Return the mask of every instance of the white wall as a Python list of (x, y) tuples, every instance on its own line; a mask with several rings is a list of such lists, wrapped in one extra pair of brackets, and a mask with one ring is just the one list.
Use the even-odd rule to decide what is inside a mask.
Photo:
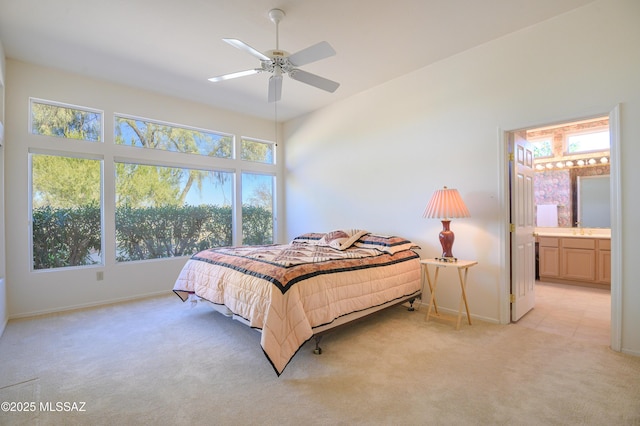
[[(105, 153), (105, 173), (108, 173), (110, 161), (117, 153), (113, 146), (113, 112), (134, 115), (243, 136), (273, 141), (274, 135), (273, 122), (248, 117), (181, 100), (16, 61), (7, 60), (6, 111), (6, 207), (6, 237), (10, 250), (6, 253), (7, 267), (8, 313), (11, 318), (98, 304), (170, 291), (186, 258), (115, 264), (114, 221), (105, 221), (106, 266), (31, 272), (29, 252), (28, 143), (42, 143), (43, 137), (28, 134), (29, 96), (104, 110), (105, 124), (105, 142), (103, 147), (88, 146), (98, 153)], [(197, 158), (193, 161), (209, 164), (221, 161), (208, 157)], [(105, 186), (105, 198), (114, 196), (114, 190)], [(96, 271), (104, 271), (104, 280), (97, 281)], [(56, 149), (70, 142), (60, 141), (59, 145), (50, 147)], [(150, 159), (158, 153), (149, 152), (144, 155)], [(115, 214), (106, 210), (105, 216)], [(232, 166), (225, 167), (239, 167), (239, 161)]]
[[(495, 322), (507, 322), (500, 305), (501, 292), (507, 290), (501, 270), (502, 250), (509, 251), (502, 236), (505, 224), (501, 221), (505, 201), (500, 175), (505, 166), (499, 160), (504, 148), (498, 142), (498, 130), (513, 130), (607, 113), (619, 103), (621, 108), (622, 255), (622, 351), (640, 355), (640, 287), (634, 277), (640, 276), (640, 265), (634, 258), (640, 251), (640, 240), (624, 236), (640, 235), (640, 203), (632, 187), (640, 178), (635, 162), (640, 156), (640, 49), (640, 3), (636, 0), (603, 0), (486, 44), (397, 79), (290, 123), (285, 126), (287, 177), (287, 221), (288, 239), (303, 232), (349, 227), (405, 236), (420, 244), (422, 257), (438, 256), (440, 222), (420, 217), (433, 191), (445, 185), (459, 189), (473, 217), (451, 221), (456, 237), (453, 253), (459, 258), (478, 259), (479, 265), (471, 270), (468, 293), (473, 316)], [(458, 290), (451, 284), (438, 300), (441, 306), (457, 309)], [(457, 280), (453, 273), (444, 278)]]

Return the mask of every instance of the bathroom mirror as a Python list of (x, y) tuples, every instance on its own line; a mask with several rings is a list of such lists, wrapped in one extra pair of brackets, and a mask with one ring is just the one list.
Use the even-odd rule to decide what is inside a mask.
[(588, 228), (610, 228), (610, 175), (600, 175), (598, 176), (577, 176), (577, 197), (576, 201), (577, 207), (577, 221), (581, 227)]

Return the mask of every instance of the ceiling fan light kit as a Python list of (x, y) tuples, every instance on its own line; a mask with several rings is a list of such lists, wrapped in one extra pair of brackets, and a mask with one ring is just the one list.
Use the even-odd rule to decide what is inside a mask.
[(224, 41), (240, 50), (247, 52), (260, 60), (260, 67), (209, 78), (209, 81), (217, 82), (264, 72), (268, 72), (272, 74), (269, 80), (268, 102), (276, 102), (281, 99), (282, 87), (282, 75), (286, 74), (293, 79), (331, 93), (335, 92), (340, 84), (336, 82), (302, 70), (297, 67), (336, 55), (335, 51), (328, 42), (323, 41), (306, 48), (291, 55), (287, 52), (279, 49), (279, 24), (286, 14), (280, 9), (271, 9), (268, 15), (270, 19), (276, 26), (276, 49), (270, 50), (263, 53), (250, 46), (239, 39), (225, 38)]

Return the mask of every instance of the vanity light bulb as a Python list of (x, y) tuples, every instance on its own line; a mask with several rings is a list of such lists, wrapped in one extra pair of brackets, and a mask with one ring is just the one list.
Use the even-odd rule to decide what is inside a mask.
[(561, 168), (565, 167), (563, 166), (565, 165), (561, 162), (557, 162), (556, 165), (556, 167)]
[(608, 162), (608, 158), (606, 157), (602, 157), (604, 158), (601, 158), (600, 162), (603, 164), (609, 163)]
[(595, 164), (596, 162), (596, 160), (592, 158), (593, 159), (591, 159), (587, 162), (591, 165)]
[(540, 164), (538, 164), (537, 166), (536, 164), (536, 169), (539, 170), (543, 170), (544, 168), (545, 167)]
[(553, 164), (551, 163), (547, 163), (546, 166), (548, 169), (552, 169), (553, 168)]
[(585, 164), (584, 160), (578, 160), (577, 162), (578, 166), (583, 166)]
[(571, 161), (567, 161), (566, 164), (567, 167), (571, 167), (575, 164)]

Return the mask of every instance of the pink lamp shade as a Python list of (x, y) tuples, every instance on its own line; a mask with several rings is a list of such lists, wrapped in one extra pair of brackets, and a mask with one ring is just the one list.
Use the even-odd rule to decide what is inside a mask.
[(443, 230), (440, 232), (439, 237), (443, 252), (441, 257), (448, 258), (453, 258), (452, 248), (455, 237), (453, 231), (450, 230), (450, 218), (461, 218), (470, 217), (470, 214), (457, 189), (449, 189), (445, 186), (442, 190), (436, 190), (425, 209), (423, 215), (424, 218), (435, 218), (442, 219)]

